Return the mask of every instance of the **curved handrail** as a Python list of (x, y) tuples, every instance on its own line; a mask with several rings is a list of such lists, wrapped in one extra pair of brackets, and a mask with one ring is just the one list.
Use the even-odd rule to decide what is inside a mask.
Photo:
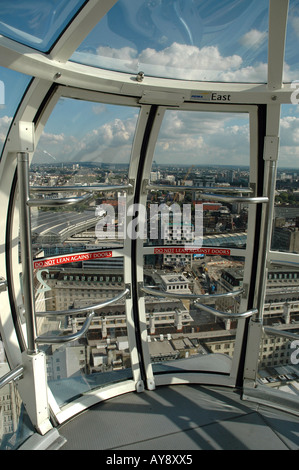
[(16, 380), (23, 376), (24, 368), (22, 365), (20, 365), (18, 366), (12, 370), (11, 370), (6, 374), (0, 378), (0, 389), (2, 388), (9, 383), (14, 380)]
[(269, 261), (270, 265), (282, 266), (297, 267), (299, 268), (299, 262), (293, 261), (289, 261), (275, 260), (271, 260)]
[(33, 199), (29, 199), (26, 204), (30, 207), (52, 207), (70, 205), (81, 203), (86, 201), (92, 198), (93, 196), (92, 194), (88, 193), (86, 195), (77, 197), (62, 198), (48, 199), (39, 198)]
[(211, 307), (207, 306), (203, 304), (197, 304), (197, 307), (199, 307), (203, 310), (217, 317), (221, 318), (234, 319), (238, 319), (247, 318), (253, 315), (258, 313), (258, 309), (252, 309), (245, 312), (237, 313), (231, 313), (219, 311)]
[[(260, 197), (245, 197), (227, 196), (215, 194), (217, 192), (217, 188), (207, 188), (209, 189), (213, 189), (215, 193), (204, 193), (200, 194), (200, 198), (202, 199), (219, 201), (232, 203), (236, 203), (241, 202), (239, 203), (256, 204), (265, 203), (269, 202), (269, 198), (264, 196)], [(200, 188), (192, 186), (173, 186), (161, 185), (160, 187), (157, 185), (147, 185), (147, 189), (156, 190), (165, 189), (177, 191), (184, 191), (189, 190), (199, 191)], [(249, 191), (243, 190), (244, 193)], [(233, 191), (225, 191), (228, 192), (235, 192)], [(240, 192), (242, 191), (237, 191)]]
[(178, 299), (199, 300), (219, 299), (220, 298), (234, 297), (243, 293), (244, 289), (237, 290), (219, 294), (193, 294), (175, 293), (164, 291), (157, 290), (146, 286), (141, 286), (141, 290), (150, 295), (161, 297), (166, 297)]
[(215, 194), (211, 194), (207, 193), (205, 194), (201, 194), (201, 198), (203, 199), (219, 201), (233, 203), (238, 203), (257, 204), (266, 203), (270, 202), (268, 197), (244, 197), (224, 196)]
[(147, 184), (146, 188), (150, 190), (171, 189), (179, 191), (193, 190), (198, 192), (203, 191), (207, 192), (207, 189), (211, 190), (214, 193), (219, 192), (223, 192), (235, 194), (242, 193), (253, 193), (253, 189), (251, 188), (246, 188), (224, 187), (218, 186), (220, 187), (207, 187), (189, 186), (177, 185), (179, 186), (173, 185), (166, 185), (160, 184), (162, 185), (152, 184)]
[(52, 344), (63, 343), (72, 342), (77, 340), (81, 338), (88, 330), (90, 326), (93, 317), (94, 317), (95, 313), (93, 311), (88, 313), (85, 321), (81, 329), (77, 332), (73, 334), (64, 336), (40, 336), (35, 339), (36, 344)]
[(286, 338), (292, 340), (299, 340), (299, 335), (295, 333), (291, 333), (283, 330), (280, 330), (266, 326), (264, 326), (263, 329), (265, 333), (271, 336), (285, 337)]
[(61, 311), (54, 311), (36, 312), (36, 316), (56, 316), (71, 315), (73, 316), (82, 314), (87, 312), (91, 312), (105, 307), (121, 299), (129, 293), (129, 289), (127, 287), (124, 291), (115, 297), (111, 299), (105, 301), (101, 303), (90, 306), (74, 309), (65, 310)]
[(6, 290), (7, 288), (7, 284), (8, 286), (7, 280), (3, 278), (0, 278), (0, 292), (2, 292)]
[[(208, 300), (212, 298), (232, 297), (240, 294), (244, 292), (243, 289), (222, 294), (213, 294), (209, 295), (205, 294), (204, 295), (188, 294), (177, 294), (159, 291), (157, 291), (154, 289), (142, 286), (141, 290), (151, 295), (155, 295), (161, 297), (167, 297), (184, 299), (197, 300), (201, 299)], [(247, 318), (259, 312), (257, 309), (252, 309), (248, 311), (240, 313), (231, 313), (219, 311), (213, 308), (200, 303), (196, 303), (196, 307), (199, 307), (203, 310), (217, 317), (224, 318), (236, 319)]]
[(118, 185), (107, 185), (103, 186), (99, 185), (89, 186), (49, 186), (51, 187), (43, 186), (30, 186), (28, 190), (35, 192), (92, 192), (105, 192), (123, 190), (128, 190), (133, 188), (133, 185), (129, 183), (130, 184)]

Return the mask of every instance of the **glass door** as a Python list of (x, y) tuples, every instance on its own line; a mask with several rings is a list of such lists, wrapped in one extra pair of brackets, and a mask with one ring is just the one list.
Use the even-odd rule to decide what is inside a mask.
[(145, 366), (148, 382), (159, 384), (182, 380), (204, 382), (234, 383), (238, 374), (244, 329), (249, 317), (256, 313), (250, 295), (251, 272), (254, 267), (254, 242), (257, 207), (267, 200), (258, 194), (259, 168), (258, 158), (259, 152), (257, 125), (257, 107), (219, 106), (200, 104), (192, 106), (184, 105), (178, 109), (158, 108), (142, 171), (142, 182), (140, 202), (144, 218), (137, 235), (137, 273), (140, 299), (139, 306), (144, 336)]

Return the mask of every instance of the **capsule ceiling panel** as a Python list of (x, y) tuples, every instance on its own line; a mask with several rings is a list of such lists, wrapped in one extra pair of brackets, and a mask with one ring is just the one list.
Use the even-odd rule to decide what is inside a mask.
[(86, 2), (85, 0), (41, 0), (37, 1), (33, 0), (26, 1), (22, 0), (15, 0), (11, 3), (4, 0), (0, 0), (1, 13), (0, 20), (0, 34), (43, 52), (48, 52), (68, 24)]
[(131, 73), (137, 73), (141, 71), (150, 76), (191, 80), (230, 82), (267, 82), (267, 66), (269, 1), (263, 0), (218, 0), (214, 1), (206, 0), (119, 0), (86, 38), (70, 59), (83, 64), (107, 69)]

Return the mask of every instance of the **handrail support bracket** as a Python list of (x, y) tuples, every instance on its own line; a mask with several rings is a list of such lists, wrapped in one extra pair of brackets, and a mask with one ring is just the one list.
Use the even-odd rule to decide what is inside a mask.
[(26, 352), (22, 352), (22, 363), (24, 370), (23, 376), (17, 383), (18, 388), (24, 405), (32, 423), (38, 432), (43, 435), (47, 433), (52, 427), (50, 420), (50, 415), (48, 403), (47, 384), (46, 358), (44, 352), (39, 352), (36, 354), (29, 354)]

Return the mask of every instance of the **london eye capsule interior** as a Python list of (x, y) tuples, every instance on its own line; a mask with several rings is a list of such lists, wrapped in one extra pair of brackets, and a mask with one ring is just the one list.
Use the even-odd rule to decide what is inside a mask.
[(299, 449), (299, 0), (80, 0), (0, 1), (0, 362), (0, 450), (64, 450), (141, 451), (158, 449), (170, 452), (181, 448), (180, 461), (187, 464), (198, 449)]

